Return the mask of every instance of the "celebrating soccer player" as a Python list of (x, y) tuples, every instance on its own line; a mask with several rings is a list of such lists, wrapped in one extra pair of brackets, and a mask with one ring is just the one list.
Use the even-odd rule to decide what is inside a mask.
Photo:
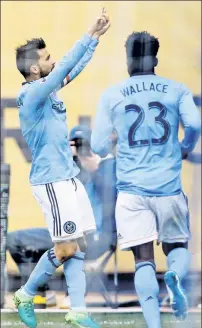
[[(176, 317), (186, 317), (187, 309), (187, 300), (182, 288), (181, 282), (189, 270), (190, 255), (188, 248), (188, 242), (190, 238), (189, 221), (189, 212), (186, 197), (182, 190), (180, 173), (183, 159), (194, 149), (200, 134), (200, 116), (189, 90), (183, 84), (155, 75), (155, 68), (158, 63), (157, 55), (159, 47), (158, 39), (146, 32), (140, 32), (129, 35), (126, 44), (126, 48), (128, 72), (130, 77), (111, 87), (102, 95), (96, 116), (91, 142), (92, 150), (102, 156), (106, 156), (110, 150), (111, 144), (110, 135), (114, 129), (118, 134), (117, 159), (118, 198), (116, 208), (116, 218), (119, 243), (122, 250), (132, 250), (136, 261), (135, 286), (148, 328), (161, 328), (158, 296), (159, 288), (156, 277), (153, 243), (156, 239), (160, 243), (167, 258), (168, 270), (165, 274), (164, 279), (169, 292), (172, 305)], [(178, 130), (180, 120), (184, 128), (184, 140), (180, 143), (178, 137)]]
[(32, 153), (32, 166), (30, 176), (30, 181), (33, 193), (44, 214), (49, 231), (55, 246), (43, 255), (25, 285), (15, 293), (14, 298), (21, 319), (28, 327), (35, 328), (37, 324), (33, 306), (33, 299), (39, 285), (44, 285), (50, 278), (58, 267), (63, 264), (64, 272), (68, 286), (68, 290), (71, 301), (71, 312), (65, 316), (66, 322), (81, 327), (97, 328), (98, 326), (87, 312), (84, 299), (85, 291), (85, 275), (83, 269), (85, 249), (84, 233), (91, 230), (95, 229), (95, 223), (91, 206), (83, 185), (75, 178), (80, 171), (73, 161), (72, 154), (68, 139), (68, 133), (66, 123), (66, 109), (63, 103), (57, 96), (56, 91), (75, 78), (87, 64), (91, 58), (98, 43), (99, 37), (107, 31), (110, 26), (110, 21), (104, 9), (102, 13), (81, 40), (76, 43), (57, 65), (52, 59), (46, 47), (45, 41), (40, 38), (33, 39), (16, 49), (16, 56), (17, 68), (26, 80), (23, 85), (17, 98), (22, 133)]

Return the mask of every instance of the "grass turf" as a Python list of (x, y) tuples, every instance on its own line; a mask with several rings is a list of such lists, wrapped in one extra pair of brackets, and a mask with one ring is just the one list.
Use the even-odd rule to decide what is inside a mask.
[[(147, 328), (143, 318), (142, 313), (93, 313), (93, 317), (100, 326), (102, 328)], [(161, 313), (162, 321), (162, 328), (201, 328), (201, 317), (200, 313), (190, 313), (186, 321), (176, 321), (175, 317), (170, 313)], [(48, 328), (52, 327), (57, 328), (75, 328), (70, 325), (65, 324), (64, 319), (64, 313), (37, 313), (38, 324), (37, 328), (43, 327), (44, 328)], [(17, 314), (18, 313), (1, 313), (1, 328), (12, 327), (21, 328), (26, 326), (22, 323), (21, 323)]]

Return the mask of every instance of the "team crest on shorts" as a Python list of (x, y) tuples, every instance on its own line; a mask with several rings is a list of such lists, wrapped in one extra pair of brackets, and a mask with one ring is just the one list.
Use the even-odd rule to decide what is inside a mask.
[(73, 234), (76, 230), (76, 225), (75, 223), (71, 221), (67, 221), (64, 225), (63, 227), (64, 231), (68, 234)]

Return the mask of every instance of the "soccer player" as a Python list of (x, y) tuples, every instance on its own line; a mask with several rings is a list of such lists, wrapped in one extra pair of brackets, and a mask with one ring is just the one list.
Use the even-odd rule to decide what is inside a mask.
[[(101, 156), (106, 156), (110, 150), (111, 146), (110, 136), (114, 128), (118, 134), (117, 159), (118, 198), (116, 208), (116, 220), (119, 243), (122, 250), (132, 250), (135, 258), (136, 270), (134, 283), (148, 328), (161, 328), (158, 297), (159, 289), (156, 277), (153, 243), (156, 239), (160, 243), (167, 258), (168, 269), (164, 277), (171, 297), (173, 309), (177, 317), (185, 317), (187, 312), (187, 301), (181, 283), (189, 268), (190, 256), (188, 249), (188, 242), (190, 238), (189, 221), (189, 212), (186, 197), (182, 190), (180, 173), (181, 174), (182, 159), (194, 149), (200, 134), (200, 115), (193, 101), (192, 95), (185, 85), (162, 77), (155, 74), (155, 68), (158, 63), (157, 55), (159, 47), (159, 40), (145, 31), (130, 34), (126, 42), (126, 49), (128, 72), (130, 77), (111, 87), (101, 96), (91, 140), (92, 150)], [(184, 128), (184, 139), (180, 143), (178, 137), (178, 129), (180, 120)]]
[(33, 306), (33, 299), (39, 285), (44, 285), (50, 278), (58, 267), (63, 264), (71, 302), (71, 312), (65, 316), (66, 322), (81, 327), (88, 327), (97, 328), (98, 326), (87, 312), (84, 299), (85, 291), (85, 275), (83, 269), (84, 256), (85, 252), (84, 232), (95, 229), (95, 222), (91, 206), (83, 185), (75, 178), (79, 172), (78, 167), (74, 164), (68, 138), (68, 133), (66, 123), (66, 109), (63, 103), (56, 95), (56, 91), (75, 78), (90, 60), (97, 45), (99, 37), (107, 31), (110, 26), (110, 22), (104, 10), (84, 37), (76, 43), (56, 66), (47, 49), (43, 39), (33, 39), (16, 49), (16, 56), (17, 68), (24, 77), (26, 81), (23, 85), (17, 98), (22, 133), (32, 153), (32, 166), (30, 176), (30, 181), (34, 196), (41, 207), (45, 217), (52, 240), (55, 246), (43, 255), (35, 268), (26, 284), (14, 294), (14, 301), (21, 319), (28, 327), (35, 328), (37, 324)]

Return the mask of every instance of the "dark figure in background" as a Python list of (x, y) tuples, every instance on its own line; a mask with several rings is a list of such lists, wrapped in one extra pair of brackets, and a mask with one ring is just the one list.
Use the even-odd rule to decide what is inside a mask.
[(74, 159), (81, 170), (81, 171), (78, 177), (85, 187), (89, 197), (94, 213), (97, 229), (96, 233), (91, 233), (87, 235), (87, 243), (88, 245), (85, 259), (90, 260), (98, 258), (108, 250), (112, 248), (116, 248), (117, 241), (115, 217), (115, 209), (117, 193), (116, 188), (116, 170), (115, 147), (116, 141), (114, 137), (114, 146), (112, 151), (106, 158), (101, 159), (93, 153), (90, 147), (91, 130), (84, 126), (77, 126), (71, 130), (70, 137)]
[[(21, 278), (21, 285), (24, 285), (42, 255), (49, 249), (53, 247), (53, 244), (49, 232), (47, 228), (32, 228), (30, 229), (26, 229), (9, 232), (7, 236), (7, 249), (10, 253), (12, 257), (18, 268)], [(50, 285), (46, 284), (39, 287), (37, 294), (34, 299), (35, 307), (39, 307), (56, 306), (56, 300), (55, 293), (49, 290), (49, 286)]]

